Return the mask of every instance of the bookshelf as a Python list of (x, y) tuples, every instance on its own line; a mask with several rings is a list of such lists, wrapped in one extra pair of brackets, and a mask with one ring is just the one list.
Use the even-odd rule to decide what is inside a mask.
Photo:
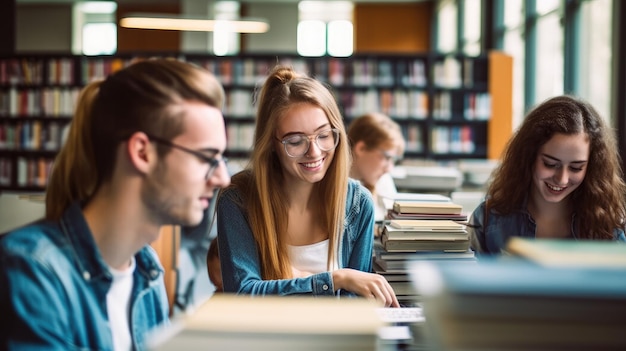
[[(512, 105), (512, 58), (500, 53), (474, 57), (433, 53), (410, 54), (357, 54), (347, 58), (325, 57), (303, 57), (293, 54), (245, 54), (234, 57), (219, 57), (203, 54), (164, 53), (150, 56), (174, 56), (202, 66), (214, 73), (224, 86), (227, 96), (224, 112), (228, 137), (228, 157), (244, 159), (249, 155), (254, 131), (254, 94), (260, 87), (269, 69), (278, 63), (292, 65), (297, 71), (305, 72), (330, 86), (337, 99), (347, 124), (360, 115), (372, 111), (381, 111), (400, 123), (407, 142), (405, 158), (442, 160), (465, 159), (497, 159), (511, 133)], [(0, 57), (0, 190), (43, 192), (51, 164), (63, 140), (63, 132), (71, 120), (76, 99), (81, 88), (91, 80), (102, 78), (142, 57), (138, 55), (97, 56), (26, 54)]]

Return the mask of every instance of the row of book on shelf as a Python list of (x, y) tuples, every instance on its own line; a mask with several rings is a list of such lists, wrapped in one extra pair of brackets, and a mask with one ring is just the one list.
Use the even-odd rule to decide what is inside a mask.
[(454, 100), (453, 93), (448, 91), (442, 91), (434, 94), (433, 99), (433, 119), (438, 120), (450, 120), (454, 118), (458, 115), (461, 115), (464, 120), (473, 120), (488, 121), (491, 115), (491, 95), (488, 93), (463, 93), (462, 110), (457, 111), (454, 105)]
[(69, 120), (63, 122), (54, 121), (52, 122), (31, 121), (16, 123), (0, 123), (0, 150), (22, 150), (45, 151), (58, 151), (62, 143), (62, 136), (68, 124)]
[[(409, 57), (405, 58), (365, 57), (309, 59), (291, 55), (265, 57), (261, 55), (257, 57), (211, 58), (194, 55), (178, 55), (175, 57), (193, 62), (211, 71), (225, 84), (255, 85), (264, 79), (271, 68), (278, 63), (290, 65), (300, 71), (315, 75), (319, 79), (335, 85), (369, 86), (373, 85), (384, 86), (400, 85), (405, 86), (426, 86), (429, 75), (425, 58)], [(19, 84), (23, 85), (56, 84), (72, 85), (78, 82), (76, 75), (78, 71), (76, 65), (80, 65), (81, 84), (86, 84), (95, 79), (100, 79), (143, 57), (96, 57), (88, 58), (72, 56), (60, 57), (5, 58), (0, 60), (0, 84)], [(473, 87), (477, 84), (486, 84), (486, 75), (480, 71), (476, 72), (476, 63), (474, 58), (457, 58), (450, 55), (436, 60), (433, 69), (433, 81), (436, 86), (446, 88)]]
[[(233, 123), (233, 121), (227, 121), (227, 125), (226, 127), (228, 144), (226, 149), (233, 151), (247, 151), (251, 150), (252, 146), (255, 125), (253, 121), (242, 122), (238, 123)], [(402, 124), (401, 129), (406, 142), (406, 152), (422, 152), (424, 149), (422, 134), (422, 129), (419, 125), (413, 124)]]
[(472, 126), (436, 126), (431, 129), (430, 148), (433, 153), (440, 153), (438, 154), (449, 153), (470, 154), (475, 151), (476, 147), (473, 136)]
[(16, 162), (17, 171), (13, 169), (13, 160), (6, 158), (0, 158), (0, 185), (6, 186), (11, 184), (11, 180), (15, 171), (16, 173), (17, 185), (20, 187), (43, 187), (47, 184), (49, 173), (52, 167), (53, 159), (44, 157), (31, 158), (19, 157)]
[(373, 263), (375, 271), (383, 275), (394, 289), (399, 299), (406, 303), (413, 303), (420, 300), (409, 277), (408, 264), (413, 261), (453, 261), (471, 263), (475, 262), (475, 256), (469, 245), (469, 235), (466, 229), (467, 217), (461, 205), (454, 203), (448, 196), (433, 194), (421, 194), (417, 193), (405, 194), (399, 193), (394, 200), (388, 199), (387, 203), (388, 211), (385, 219), (381, 224), (381, 235), (375, 246), (373, 257)]
[[(68, 57), (62, 58), (50, 58), (45, 60), (36, 58), (24, 58), (20, 59), (14, 58), (4, 59), (0, 60), (0, 84), (25, 85), (57, 84), (68, 85), (74, 84), (74, 60)], [(44, 69), (44, 62), (47, 62), (47, 76), (45, 76)]]
[(277, 64), (289, 65), (299, 72), (303, 72), (314, 76), (318, 79), (334, 86), (388, 86), (399, 85), (409, 87), (425, 87), (427, 82), (424, 60), (417, 58), (413, 59), (399, 60), (376, 58), (326, 58), (312, 60), (289, 56), (278, 56), (268, 60), (256, 58), (218, 59), (220, 60), (190, 58), (190, 60), (214, 73), (223, 84), (256, 85), (263, 81), (272, 67)]
[(74, 112), (74, 107), (81, 88), (73, 87), (48, 87), (35, 89), (31, 88), (27, 89), (17, 89), (12, 87), (5, 91), (0, 91), (0, 115), (19, 116), (71, 116)]
[[(379, 111), (388, 115), (395, 119), (408, 119), (423, 120), (427, 119), (429, 112), (429, 102), (428, 93), (422, 90), (392, 89), (369, 89), (361, 91), (338, 91), (337, 96), (346, 116), (352, 118), (374, 111)], [(254, 91), (243, 89), (231, 89), (226, 92), (226, 103), (223, 112), (229, 117), (250, 117), (255, 115), (255, 107), (253, 103)], [(470, 93), (463, 96), (463, 111), (458, 111), (464, 120), (478, 120), (485, 121), (490, 118), (491, 110), (491, 102), (489, 93)], [(434, 95), (433, 106), (433, 120), (450, 121), (454, 116), (452, 105), (452, 95), (448, 92), (439, 92)]]
[[(430, 138), (431, 152), (440, 154), (447, 153), (470, 154), (474, 152), (476, 148), (473, 138), (472, 126), (438, 126), (432, 128)], [(241, 151), (251, 150), (255, 124), (252, 122), (248, 123), (227, 123), (228, 150)], [(401, 129), (406, 142), (406, 152), (423, 152), (424, 148), (424, 143), (422, 135), (422, 129), (419, 125), (411, 124), (402, 124)]]

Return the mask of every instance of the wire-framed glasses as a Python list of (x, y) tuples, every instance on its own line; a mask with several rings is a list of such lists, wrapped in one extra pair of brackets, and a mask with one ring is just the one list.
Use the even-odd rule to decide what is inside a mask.
[[(203, 162), (208, 164), (209, 168), (205, 176), (205, 180), (210, 179), (214, 172), (219, 166), (222, 161), (226, 167), (228, 160), (226, 157), (218, 158), (208, 156), (201, 151), (197, 150), (193, 150), (174, 143), (168, 140), (146, 133), (145, 133), (150, 139), (150, 140), (161, 144), (170, 147), (175, 148), (182, 151), (192, 155), (198, 158)], [(215, 154), (219, 150), (214, 150)]]
[(301, 134), (290, 136), (279, 141), (283, 144), (287, 156), (294, 157), (300, 157), (306, 154), (309, 150), (311, 141), (314, 141), (319, 149), (323, 151), (329, 151), (333, 149), (338, 145), (339, 139), (339, 130), (334, 128), (322, 131), (314, 135), (307, 135)]
[(380, 149), (378, 149), (378, 151), (385, 160), (385, 162), (387, 162), (395, 165), (399, 163), (402, 159), (400, 156), (398, 156), (391, 154), (387, 151)]

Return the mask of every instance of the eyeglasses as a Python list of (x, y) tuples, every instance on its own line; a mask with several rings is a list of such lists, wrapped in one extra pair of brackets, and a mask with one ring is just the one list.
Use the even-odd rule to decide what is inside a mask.
[(311, 140), (313, 139), (320, 150), (325, 151), (329, 151), (333, 149), (338, 145), (339, 139), (339, 130), (334, 128), (332, 129), (324, 130), (317, 134), (308, 136), (303, 134), (295, 135), (286, 138), (280, 141), (283, 145), (288, 156), (293, 157), (300, 157), (304, 155), (309, 151)]
[(386, 162), (389, 162), (395, 165), (401, 161), (401, 157), (394, 155), (390, 154), (386, 151), (379, 149), (378, 148), (379, 153), (383, 156)]
[[(192, 155), (198, 158), (203, 162), (209, 164), (209, 168), (205, 176), (205, 180), (209, 180), (215, 171), (219, 166), (222, 161), (226, 167), (228, 160), (225, 156), (220, 159), (214, 157), (210, 157), (204, 154), (200, 151), (194, 150), (175, 144), (168, 140), (164, 139), (145, 133), (152, 141), (174, 148), (175, 148)], [(215, 150), (213, 151), (217, 153), (219, 151)]]

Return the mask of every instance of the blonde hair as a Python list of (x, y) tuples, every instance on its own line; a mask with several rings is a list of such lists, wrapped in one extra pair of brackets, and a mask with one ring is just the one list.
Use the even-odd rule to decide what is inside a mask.
[[(167, 139), (171, 139), (183, 132), (183, 118), (174, 106), (184, 101), (199, 101), (221, 109), (224, 102), (224, 92), (221, 85), (211, 73), (197, 66), (173, 59), (162, 58), (139, 61), (111, 75), (105, 81), (98, 81), (88, 84), (79, 96), (75, 113), (66, 141), (55, 160), (46, 193), (46, 219), (58, 220), (68, 206), (77, 201), (85, 204), (95, 194), (102, 183), (109, 181), (115, 168), (117, 147), (135, 132), (141, 131)], [(158, 152), (163, 155), (169, 150), (158, 145)]]
[(287, 232), (288, 223), (286, 195), (283, 184), (284, 175), (276, 150), (276, 141), (275, 136), (279, 120), (289, 108), (298, 103), (308, 103), (322, 109), (328, 118), (331, 127), (339, 130), (339, 142), (334, 154), (333, 160), (324, 178), (316, 184), (313, 192), (324, 205), (319, 208), (320, 222), (329, 236), (328, 266), (336, 258), (340, 234), (343, 233), (350, 161), (350, 151), (341, 115), (334, 96), (327, 87), (315, 79), (297, 74), (292, 68), (277, 65), (270, 73), (259, 93), (256, 125), (253, 149), (249, 168), (232, 177), (231, 187), (239, 189), (242, 197), (240, 206), (246, 208), (251, 229), (258, 247), (261, 265), (262, 279), (284, 279), (293, 277), (284, 238), (280, 235)]

